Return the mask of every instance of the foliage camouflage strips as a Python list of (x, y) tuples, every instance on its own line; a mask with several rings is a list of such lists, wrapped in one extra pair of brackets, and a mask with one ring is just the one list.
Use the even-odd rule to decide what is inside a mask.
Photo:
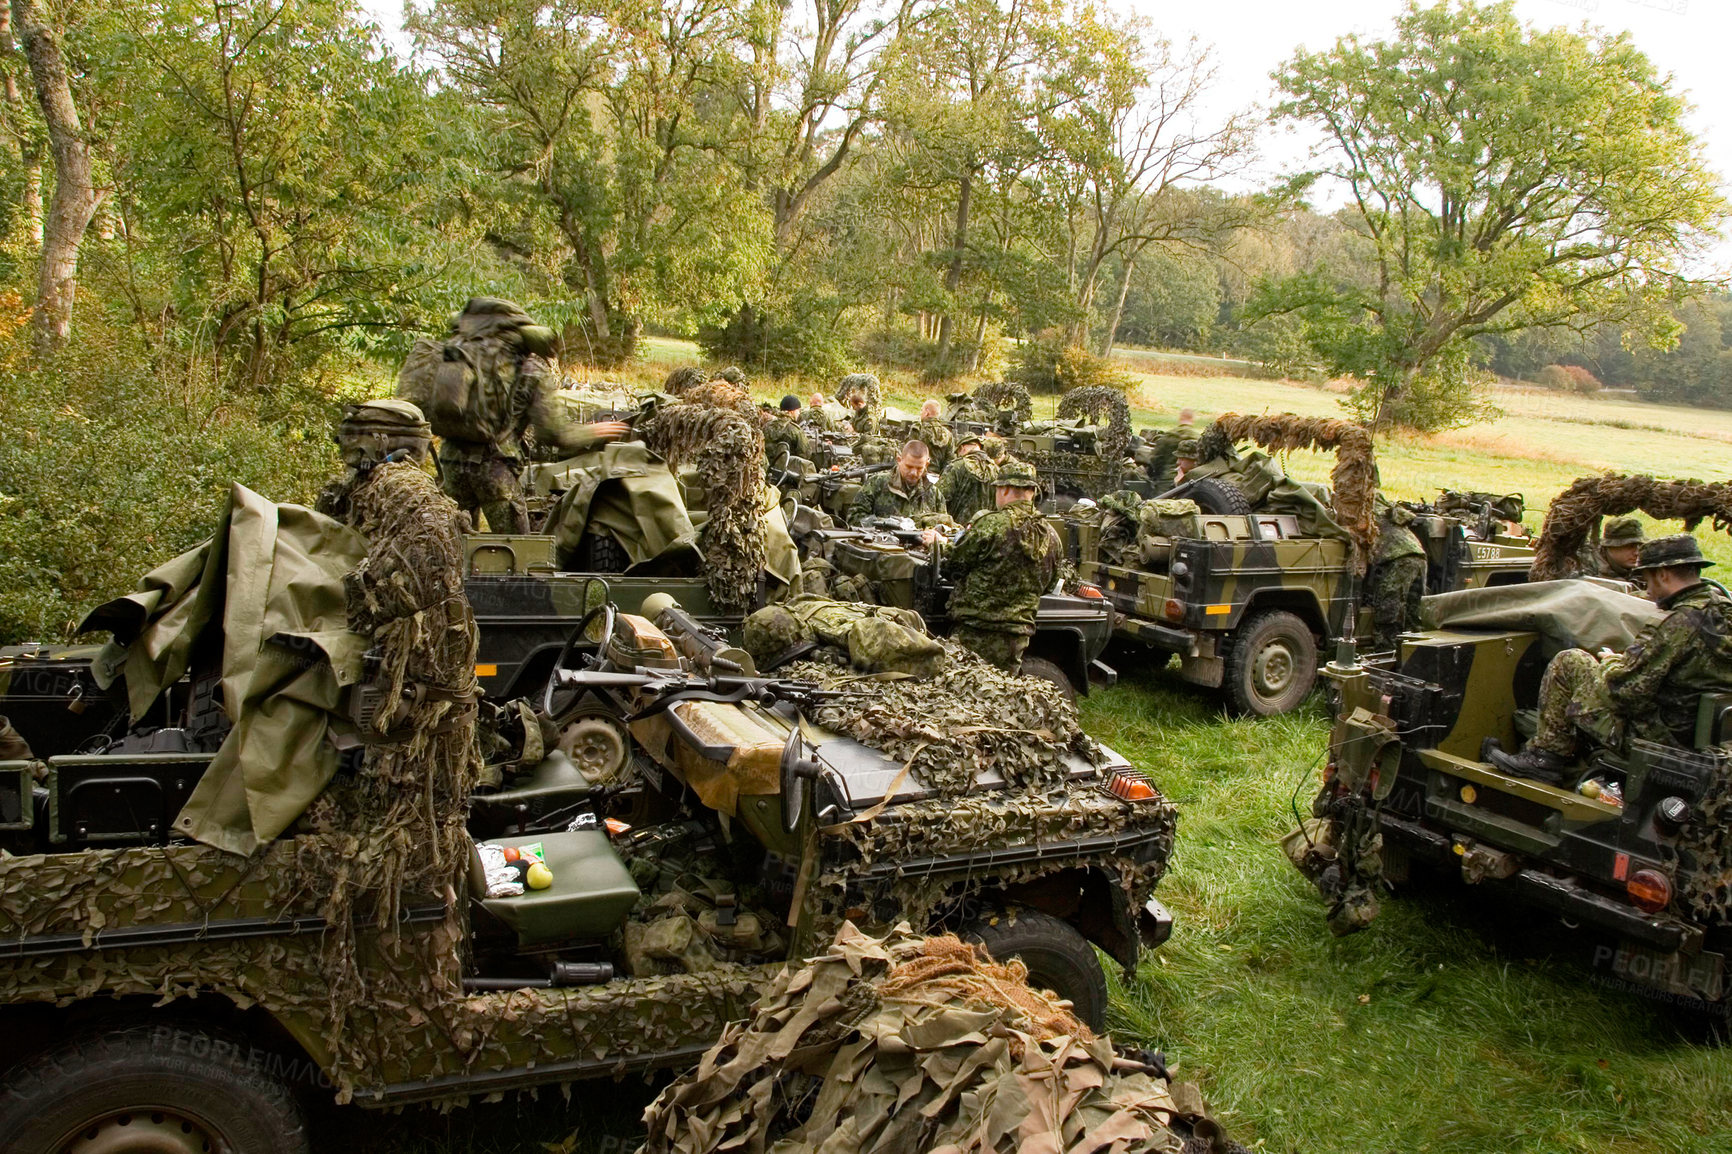
[(1578, 557), (1589, 536), (1603, 517), (1642, 512), (1661, 520), (1682, 520), (1686, 531), (1693, 532), (1702, 521), (1710, 519), (1716, 528), (1732, 531), (1732, 482), (1705, 482), (1697, 480), (1661, 480), (1645, 475), (1606, 474), (1579, 478), (1551, 502), (1536, 549), (1532, 580), (1554, 580), (1579, 572)]

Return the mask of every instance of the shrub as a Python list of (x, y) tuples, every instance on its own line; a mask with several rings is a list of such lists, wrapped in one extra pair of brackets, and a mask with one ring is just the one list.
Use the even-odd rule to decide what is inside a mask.
[(1068, 345), (1060, 338), (1045, 335), (1019, 344), (1013, 358), (1014, 367), (1008, 376), (1033, 393), (1064, 393), (1080, 387), (1103, 386), (1123, 391), (1131, 385), (1130, 377), (1110, 360), (1096, 356), (1084, 349)]
[(951, 372), (940, 371), (937, 341), (921, 338), (912, 330), (900, 328), (878, 329), (861, 336), (855, 343), (855, 352), (862, 360), (875, 365), (920, 373), (928, 381), (942, 380), (969, 372), (995, 378), (1002, 376), (1007, 364), (1006, 350), (1007, 342), (997, 330), (989, 327), (976, 359), (976, 343), (971, 339), (953, 339), (950, 360)]
[(851, 367), (852, 359), (848, 336), (833, 310), (822, 306), (823, 302), (811, 301), (787, 315), (761, 311), (751, 304), (743, 304), (723, 327), (707, 326), (699, 330), (698, 343), (712, 361), (750, 366), (775, 376), (804, 375), (825, 379), (836, 379)]
[(1540, 369), (1535, 376), (1535, 382), (1545, 388), (1561, 390), (1568, 390), (1571, 386), (1571, 379), (1564, 366), (1557, 364), (1549, 364)]
[(1585, 395), (1595, 393), (1601, 390), (1602, 384), (1596, 376), (1585, 367), (1577, 365), (1565, 365), (1564, 368), (1569, 380), (1568, 388), (1573, 392)]

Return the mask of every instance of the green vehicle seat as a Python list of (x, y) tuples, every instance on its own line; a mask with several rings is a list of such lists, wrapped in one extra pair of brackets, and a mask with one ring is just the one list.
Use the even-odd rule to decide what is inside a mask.
[(487, 899), (479, 851), (472, 851), (470, 881), (472, 896), (491, 914), (517, 933), (521, 944), (531, 946), (580, 938), (605, 937), (619, 927), (636, 903), (641, 893), (602, 829), (583, 830), (490, 840), (486, 844), (519, 849), (539, 843), (554, 882), (544, 890), (526, 889), (521, 896)]
[(1704, 693), (1699, 698), (1698, 713), (1694, 745), (1700, 750), (1720, 745), (1732, 739), (1732, 694), (1722, 693), (1718, 694)]

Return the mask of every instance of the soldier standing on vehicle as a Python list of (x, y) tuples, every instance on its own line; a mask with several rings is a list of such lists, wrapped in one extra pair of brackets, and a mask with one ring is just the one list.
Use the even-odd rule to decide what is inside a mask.
[[(852, 526), (872, 517), (907, 517), (920, 524), (940, 519), (943, 513), (935, 486), (927, 475), (931, 454), (923, 442), (913, 439), (902, 446), (891, 469), (874, 474), (866, 480), (850, 506), (848, 520)], [(922, 536), (928, 545), (936, 540), (937, 534), (929, 530)]]
[(1372, 612), (1375, 648), (1380, 651), (1395, 650), (1399, 636), (1417, 618), (1427, 565), (1426, 553), (1411, 527), (1415, 517), (1411, 510), (1399, 505), (1391, 505), (1380, 519), (1378, 540), (1365, 583), (1365, 603)]
[(1194, 443), (1197, 435), (1194, 426), (1195, 413), (1191, 408), (1185, 408), (1180, 411), (1177, 428), (1160, 434), (1155, 440), (1153, 460), (1150, 469), (1152, 483), (1157, 493), (1165, 492), (1178, 483), (1178, 457), (1181, 446), (1189, 442), (1192, 446), (1194, 466)]
[(932, 458), (934, 471), (942, 475), (951, 462), (954, 439), (953, 430), (940, 418), (940, 406), (938, 400), (930, 399), (923, 403), (917, 427), (919, 438), (928, 445)]
[(1687, 534), (1656, 539), (1641, 546), (1636, 572), (1647, 576), (1648, 592), (1667, 616), (1647, 627), (1623, 654), (1570, 649), (1559, 653), (1548, 665), (1540, 685), (1537, 733), (1520, 754), (1503, 751), (1495, 739), (1487, 739), (1481, 757), (1504, 772), (1557, 784), (1577, 762), (1580, 739), (1616, 748), (1632, 736), (1682, 746), (1693, 740), (1700, 694), (1732, 692), (1732, 600), (1717, 586), (1702, 580), (1701, 570), (1710, 566), (1694, 537)]
[(581, 452), (625, 435), (628, 426), (615, 420), (586, 424), (558, 420), (549, 401), (557, 386), (551, 363), (556, 341), (552, 330), (537, 324), (516, 303), (481, 296), (468, 301), (444, 341), (416, 340), (399, 376), (398, 396), (420, 407), (440, 441), (438, 457), (442, 489), (472, 518), (479, 511), (491, 532), (523, 534), (531, 529), (519, 478), (520, 470), (536, 446), (555, 446), (568, 453)]
[(838, 397), (845, 397), (849, 410), (848, 421), (856, 436), (878, 436), (882, 415), (878, 408), (878, 382), (876, 377), (865, 373), (856, 373), (844, 377), (838, 388)]
[(1057, 534), (1033, 504), (1039, 483), (1032, 467), (1015, 461), (1000, 470), (995, 482), (995, 510), (974, 519), (945, 560), (956, 585), (948, 606), (954, 625), (952, 638), (1003, 671), (1017, 673), (1034, 628), (1040, 597), (1054, 587), (1058, 574), (1060, 543)]
[(944, 471), (936, 487), (941, 505), (958, 524), (967, 525), (977, 514), (994, 507), (994, 482), (999, 471), (984, 450), (981, 435), (974, 433), (964, 433), (956, 443), (957, 455)]
[(1641, 586), (1645, 584), (1637, 571), (1640, 551), (1645, 539), (1643, 527), (1636, 517), (1619, 517), (1606, 524), (1598, 547), (1595, 551), (1587, 575), (1626, 581)]

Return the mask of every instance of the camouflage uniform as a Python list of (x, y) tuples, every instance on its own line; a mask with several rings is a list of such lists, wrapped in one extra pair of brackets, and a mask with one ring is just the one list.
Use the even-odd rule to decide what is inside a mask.
[(1060, 544), (1057, 535), (1031, 501), (1025, 498), (976, 518), (945, 560), (957, 583), (948, 606), (954, 625), (952, 638), (1001, 669), (1016, 673), (1029, 640), (1033, 635), (1040, 596), (1052, 587), (1057, 578)]
[(810, 459), (812, 455), (810, 443), (805, 432), (792, 420), (785, 415), (778, 415), (768, 426), (763, 434), (767, 459), (772, 466), (780, 466), (782, 462), (782, 452), (773, 446), (784, 444), (791, 456)]
[(1632, 517), (1624, 517), (1608, 522), (1598, 545), (1590, 552), (1584, 551), (1583, 564), (1584, 575), (1627, 581), (1639, 589), (1646, 589), (1646, 577), (1632, 566), (1620, 564), (1607, 554), (1607, 548), (1622, 545), (1640, 545), (1645, 540), (1640, 521)]
[(942, 474), (951, 462), (954, 443), (954, 434), (950, 427), (939, 417), (925, 417), (918, 420), (916, 437), (928, 446), (932, 459), (934, 471)]
[(1395, 509), (1381, 519), (1378, 542), (1365, 583), (1364, 602), (1372, 611), (1375, 647), (1381, 651), (1396, 648), (1399, 635), (1417, 618), (1427, 564), (1425, 552), (1418, 538), (1408, 526), (1412, 519), (1410, 511)]
[(1187, 423), (1178, 425), (1175, 429), (1161, 433), (1154, 440), (1152, 459), (1148, 469), (1155, 494), (1163, 493), (1174, 487), (1178, 461), (1181, 446), (1191, 443), (1193, 453), (1196, 434), (1195, 426)]
[(936, 486), (924, 476), (911, 491), (905, 489), (894, 467), (873, 475), (864, 482), (849, 509), (848, 523), (855, 526), (867, 517), (908, 517), (919, 523), (936, 519), (944, 510), (939, 500)]
[(1528, 748), (1566, 758), (1575, 756), (1578, 729), (1600, 744), (1615, 745), (1630, 736), (1686, 746), (1694, 739), (1698, 695), (1709, 692), (1732, 692), (1732, 600), (1710, 583), (1701, 583), (1682, 590), (1659, 604), (1668, 615), (1645, 629), (1628, 651), (1602, 661), (1583, 649), (1571, 649), (1558, 654), (1548, 665), (1540, 686), (1538, 731)]
[(956, 522), (966, 525), (977, 513), (994, 507), (993, 483), (997, 475), (997, 468), (983, 450), (977, 447), (957, 458), (945, 469), (937, 487), (940, 504)]

